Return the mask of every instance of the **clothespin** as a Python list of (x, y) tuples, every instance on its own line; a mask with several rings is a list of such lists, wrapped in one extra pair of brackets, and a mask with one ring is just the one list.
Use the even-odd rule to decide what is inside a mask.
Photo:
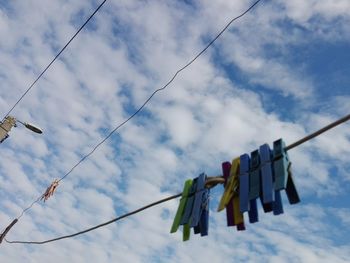
[(203, 172), (197, 179), (196, 189), (193, 206), (190, 219), (190, 227), (194, 227), (198, 225), (200, 220), (201, 214), (203, 210), (203, 208), (202, 204), (204, 200), (204, 196), (207, 190), (205, 187), (206, 176)]
[(285, 146), (284, 140), (281, 139), (277, 140), (273, 143), (273, 153), (274, 165), (273, 163), (275, 174), (275, 182), (274, 186), (275, 190), (281, 190), (286, 188), (288, 175), (288, 168), (289, 160), (287, 152), (284, 150)]
[(194, 179), (193, 179), (191, 187), (188, 193), (188, 197), (185, 206), (184, 211), (180, 220), (180, 225), (183, 225), (183, 241), (185, 241), (189, 240), (190, 236), (190, 227), (189, 222), (192, 210), (194, 199), (194, 195), (196, 190), (197, 178), (196, 178)]
[(220, 211), (226, 207), (226, 211), (227, 223), (228, 226), (237, 226), (237, 231), (245, 230), (244, 220), (243, 215), (240, 211), (239, 206), (239, 169), (240, 157), (233, 159), (232, 165), (228, 162), (222, 163), (223, 176), (225, 179), (225, 184), (224, 182), (225, 189), (219, 204), (218, 211)]
[[(276, 177), (274, 167), (274, 162), (273, 164), (270, 162), (273, 162), (273, 153), (269, 147), (268, 145), (264, 147), (266, 148), (264, 149), (260, 149), (261, 152), (266, 152), (263, 154), (261, 154), (261, 162), (265, 162), (266, 164), (264, 165), (270, 168), (266, 168), (265, 166), (264, 170), (267, 170), (271, 168), (272, 172), (273, 180), (273, 185), (275, 185), (276, 179)], [(275, 190), (275, 187), (273, 187), (274, 195), (274, 200), (272, 204), (272, 206), (273, 214), (276, 215), (282, 214), (284, 213), (281, 195), (281, 191), (279, 190)], [(267, 154), (267, 149), (269, 149), (270, 153), (270, 155)], [(270, 163), (270, 165), (266, 165), (269, 163)], [(270, 173), (268, 172), (264, 171), (266, 172), (264, 173)], [(267, 158), (270, 157), (270, 159)], [(267, 191), (266, 189), (265, 193)]]
[(243, 213), (241, 213), (239, 206), (240, 201), (239, 196), (239, 179), (240, 161), (240, 157), (233, 159), (230, 171), (230, 179), (228, 183), (229, 184), (230, 184), (230, 180), (234, 181), (231, 183), (233, 190), (233, 195), (232, 199), (233, 199), (234, 224), (237, 225), (237, 229), (238, 231), (245, 230), (244, 219)]
[[(234, 219), (233, 204), (233, 200), (231, 199), (227, 205), (226, 208), (227, 226), (234, 226)], [(226, 187), (228, 180), (230, 174), (231, 164), (230, 162), (225, 162), (223, 163), (222, 164), (222, 168), (223, 176), (225, 180), (224, 187)]]
[(250, 189), (249, 196), (250, 200), (258, 198), (260, 194), (260, 163), (259, 150), (256, 150), (251, 153), (251, 161), (250, 180)]
[(290, 204), (295, 204), (301, 201), (295, 186), (291, 170), (291, 163), (288, 156), (287, 152), (285, 150), (285, 145), (284, 140), (280, 139), (274, 142), (273, 156), (274, 158), (275, 183), (275, 190), (285, 189)]
[(195, 178), (194, 180), (193, 178), (192, 184), (190, 190), (188, 194), (188, 198), (185, 207), (184, 212), (182, 216), (180, 221), (180, 225), (182, 225), (189, 224), (192, 211), (193, 207), (194, 200), (194, 196), (196, 192), (197, 186), (197, 178)]
[(171, 228), (170, 233), (173, 233), (177, 231), (180, 224), (180, 221), (183, 214), (188, 197), (188, 194), (192, 184), (192, 179), (188, 179), (190, 180), (186, 180), (184, 186), (182, 194), (180, 201), (173, 223)]
[(260, 193), (260, 163), (259, 152), (260, 151), (256, 150), (252, 152), (251, 153), (250, 165), (249, 180), (249, 191), (250, 207), (248, 215), (249, 215), (249, 222), (252, 223), (258, 222), (258, 215), (257, 204), (256, 199), (259, 197)]
[(188, 198), (184, 210), (184, 212), (180, 220), (180, 225), (184, 225), (183, 240), (185, 241), (189, 239), (190, 233), (190, 228), (194, 227), (195, 234), (199, 233), (203, 236), (208, 234), (209, 200), (209, 189), (205, 189), (206, 176), (203, 172), (199, 177), (194, 179), (191, 187), (188, 194)]
[(194, 233), (196, 234), (200, 233), (202, 237), (208, 235), (209, 217), (209, 194), (210, 190), (208, 188), (207, 191), (204, 191), (201, 208), (202, 211), (201, 212), (200, 220), (197, 226), (194, 227)]
[(44, 200), (44, 202), (48, 200), (54, 193), (54, 192), (58, 186), (59, 182), (56, 178), (46, 190), (44, 194), (41, 196), (41, 200)]
[(240, 156), (240, 166), (239, 187), (240, 207), (240, 211), (243, 213), (249, 211), (249, 176), (250, 158), (248, 154), (244, 154)]
[(271, 163), (272, 158), (272, 154), (268, 144), (262, 144), (259, 149), (260, 153), (261, 181), (261, 187), (262, 193), (261, 200), (265, 214), (267, 212), (271, 212), (273, 209), (273, 203), (275, 200), (273, 185), (273, 178), (272, 161)]
[(249, 181), (250, 173), (250, 157), (248, 154), (244, 154), (240, 156), (240, 189), (239, 187), (240, 195), (240, 210), (242, 213), (248, 211), (249, 222), (252, 223), (258, 222), (258, 215), (256, 199), (249, 200), (249, 191), (250, 185)]
[(223, 210), (228, 204), (234, 195), (235, 191), (239, 190), (238, 189), (238, 183), (239, 185), (238, 177), (235, 172), (239, 169), (239, 158), (235, 158), (232, 162), (232, 164), (230, 168), (230, 173), (226, 183), (224, 192), (219, 203), (218, 210), (219, 211)]

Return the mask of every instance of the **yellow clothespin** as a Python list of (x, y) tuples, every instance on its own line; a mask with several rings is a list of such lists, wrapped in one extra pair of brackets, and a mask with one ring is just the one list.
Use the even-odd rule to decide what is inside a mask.
[(224, 209), (228, 204), (235, 194), (237, 195), (237, 189), (239, 184), (238, 175), (239, 171), (240, 157), (233, 159), (229, 177), (226, 186), (218, 207), (218, 211), (220, 211)]

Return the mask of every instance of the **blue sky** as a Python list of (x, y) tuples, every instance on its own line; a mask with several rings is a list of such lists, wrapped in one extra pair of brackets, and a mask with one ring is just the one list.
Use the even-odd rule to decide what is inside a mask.
[[(209, 175), (221, 174), (221, 163), (282, 137), (289, 144), (350, 112), (350, 72), (348, 47), (350, 42), (350, 4), (347, 0), (278, 1), (261, 1), (253, 11), (234, 23), (207, 52), (188, 68), (165, 90), (157, 94), (140, 115), (133, 119), (60, 183), (56, 193), (48, 202), (35, 205), (18, 223), (8, 235), (9, 240), (42, 240), (72, 233), (105, 221), (162, 198), (180, 192), (184, 181), (205, 172)], [(45, 132), (40, 136), (20, 127), (12, 130), (9, 138), (0, 147), (0, 222), (3, 229), (56, 178), (63, 176), (82, 156), (90, 151), (106, 134), (130, 115), (155, 90), (163, 86), (177, 70), (188, 62), (219, 32), (229, 20), (243, 12), (251, 2), (243, 1), (206, 0), (169, 2), (153, 0), (145, 1), (117, 1), (109, 0), (94, 18), (11, 114), (19, 119), (39, 125)], [(217, 213), (216, 208), (223, 188), (219, 186), (212, 190), (209, 237), (192, 236), (189, 242), (181, 242), (182, 233), (168, 234), (178, 203), (177, 199), (80, 237), (40, 246), (1, 244), (0, 262), (224, 262), (347, 262), (350, 255), (349, 219), (350, 165), (350, 125), (345, 124), (289, 152), (293, 165), (295, 180), (302, 199), (302, 203), (291, 207), (284, 196), (285, 214), (277, 217), (260, 212), (260, 223), (247, 226), (247, 231), (239, 232), (226, 227), (225, 213)], [(32, 1), (0, 1), (0, 113), (4, 115), (97, 5), (97, 1), (72, 1), (56, 0), (47, 2)]]

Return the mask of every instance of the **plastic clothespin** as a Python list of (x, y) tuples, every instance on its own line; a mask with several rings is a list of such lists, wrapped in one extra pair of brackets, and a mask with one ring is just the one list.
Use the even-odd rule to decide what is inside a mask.
[[(227, 226), (234, 226), (234, 217), (233, 204), (233, 200), (231, 199), (227, 205), (226, 208)], [(230, 162), (223, 162), (222, 164), (222, 168), (223, 176), (225, 180), (224, 186), (226, 187), (228, 179), (230, 174), (231, 164)]]
[(200, 220), (203, 209), (203, 201), (206, 201), (204, 197), (206, 194), (207, 190), (205, 187), (206, 175), (202, 172), (197, 179), (196, 190), (194, 198), (194, 201), (192, 210), (189, 223), (190, 227), (194, 227), (198, 225)]
[(192, 210), (194, 199), (194, 195), (196, 190), (197, 178), (196, 178), (192, 180), (192, 184), (190, 189), (188, 193), (188, 197), (185, 206), (184, 211), (180, 220), (180, 225), (183, 225), (183, 241), (185, 241), (189, 240), (190, 236), (190, 227), (189, 222)]
[(184, 225), (189, 223), (190, 218), (192, 211), (194, 200), (194, 196), (196, 191), (197, 185), (197, 178), (193, 179), (192, 183), (188, 196), (184, 211), (180, 220), (180, 225)]
[(270, 148), (268, 144), (262, 144), (259, 149), (260, 153), (261, 181), (261, 188), (262, 192), (261, 195), (261, 200), (265, 214), (267, 212), (271, 212), (273, 209), (273, 203), (275, 200), (273, 185), (273, 181), (272, 158), (272, 154)]
[(259, 150), (256, 150), (251, 153), (251, 162), (250, 179), (249, 198), (250, 200), (258, 198), (260, 194), (260, 161)]
[(250, 207), (248, 215), (249, 215), (249, 222), (252, 223), (258, 222), (258, 215), (257, 204), (256, 199), (259, 197), (260, 193), (260, 163), (259, 152), (260, 151), (256, 150), (252, 152), (251, 153), (250, 165), (249, 180), (249, 194), (250, 204), (249, 202)]
[(225, 189), (223, 194), (219, 203), (218, 210), (219, 211), (223, 210), (228, 204), (232, 198), (233, 198), (234, 194), (238, 189), (239, 180), (237, 175), (236, 172), (239, 168), (239, 164), (240, 158), (237, 158), (233, 159), (232, 164), (230, 168), (230, 173), (226, 181)]
[(239, 187), (239, 181), (240, 161), (240, 157), (233, 159), (230, 171), (230, 178), (228, 184), (231, 184), (233, 194), (232, 198), (233, 204), (234, 224), (237, 225), (237, 230), (245, 230), (244, 221), (244, 217), (240, 210)]
[(208, 234), (209, 210), (209, 189), (205, 188), (206, 176), (203, 172), (198, 178), (193, 179), (192, 184), (188, 192), (188, 198), (186, 203), (184, 207), (184, 211), (180, 220), (180, 225), (184, 225), (183, 237), (183, 241), (189, 240), (190, 234), (190, 228), (194, 227), (195, 234), (201, 233), (201, 236), (204, 236)]
[(249, 211), (249, 176), (250, 158), (248, 154), (244, 154), (240, 156), (240, 166), (239, 187), (240, 207), (240, 211), (243, 213)]
[(289, 160), (288, 155), (284, 149), (285, 148), (285, 144), (283, 140), (279, 139), (280, 140), (276, 140), (273, 144), (273, 157), (274, 163), (273, 165), (275, 174), (275, 178), (274, 189), (277, 190), (281, 190), (286, 188), (287, 184), (288, 172), (288, 168)]
[(285, 150), (285, 144), (283, 140), (279, 139), (274, 142), (274, 148), (273, 153), (274, 161), (275, 183), (275, 190), (280, 190), (285, 189), (290, 204), (295, 204), (301, 201), (295, 186), (291, 170), (291, 163), (288, 156), (287, 152)]
[(204, 192), (203, 197), (201, 211), (200, 220), (197, 226), (194, 227), (194, 233), (196, 234), (200, 233), (202, 237), (208, 235), (209, 219), (209, 196), (210, 190), (208, 189)]
[(249, 222), (252, 223), (258, 222), (258, 208), (256, 203), (256, 199), (249, 200), (249, 186), (250, 188), (249, 182), (250, 160), (250, 159), (249, 155), (245, 153), (241, 155), (240, 160), (241, 164), (240, 165), (239, 188), (239, 195), (240, 201), (239, 206), (240, 210), (242, 213), (248, 211)]
[(173, 233), (177, 231), (180, 224), (180, 222), (182, 215), (183, 215), (186, 204), (188, 198), (188, 194), (190, 190), (192, 183), (192, 179), (188, 179), (190, 180), (186, 180), (184, 186), (182, 194), (180, 201), (173, 223), (171, 228), (170, 233)]

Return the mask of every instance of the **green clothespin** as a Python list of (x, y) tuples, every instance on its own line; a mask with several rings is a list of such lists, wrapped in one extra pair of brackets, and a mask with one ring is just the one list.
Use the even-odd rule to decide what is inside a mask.
[[(189, 192), (192, 185), (192, 179), (190, 179), (185, 182), (182, 194), (180, 201), (180, 203), (175, 216), (170, 232), (171, 233), (173, 233), (177, 231), (180, 224), (180, 221), (184, 211), (188, 197)], [(187, 224), (185, 224), (184, 227), (184, 240), (185, 242), (185, 238), (186, 226)], [(189, 239), (189, 230), (188, 233), (186, 233), (186, 240), (188, 240)], [(189, 229), (189, 227), (188, 225), (188, 231)]]

